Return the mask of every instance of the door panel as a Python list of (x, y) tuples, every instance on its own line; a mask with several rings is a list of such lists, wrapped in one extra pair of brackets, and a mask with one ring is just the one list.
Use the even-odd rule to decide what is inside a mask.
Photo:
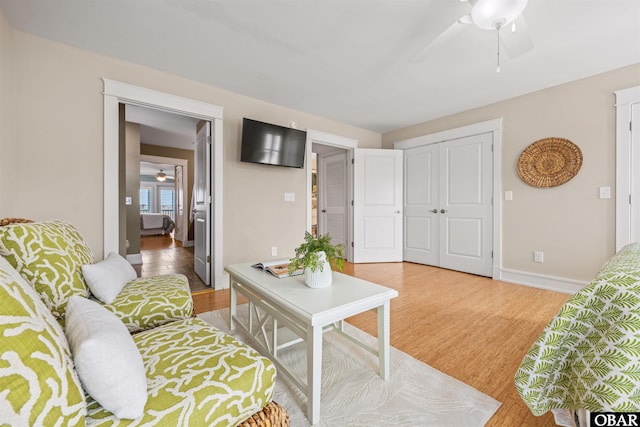
[(339, 153), (327, 155), (328, 154), (319, 154), (317, 158), (319, 174), (318, 175), (318, 232), (322, 235), (327, 233), (331, 236), (333, 244), (341, 244), (346, 247), (348, 241), (347, 230), (347, 152), (344, 150)]
[(441, 172), (441, 200), (440, 223), (445, 225), (440, 227), (440, 267), (488, 276), (492, 274), (492, 193), (493, 189), (492, 174), (491, 134), (483, 134), (445, 142), (440, 149), (441, 163), (445, 167)]
[(382, 149), (354, 149), (354, 262), (391, 262), (402, 261), (403, 250), (402, 225), (402, 179), (403, 151)]
[(198, 129), (195, 143), (194, 164), (195, 162), (194, 179), (195, 181), (193, 195), (194, 199), (194, 208), (192, 212), (194, 224), (194, 270), (206, 286), (210, 286), (211, 268), (210, 269), (212, 256), (211, 251), (211, 190), (210, 186), (211, 180), (210, 174), (211, 168), (211, 123), (207, 122)]
[(438, 186), (439, 162), (439, 151), (437, 145), (430, 145), (406, 150), (404, 164), (404, 183), (422, 183), (418, 185), (404, 185), (404, 260), (426, 264), (435, 265), (439, 264), (438, 243), (438, 226), (439, 190)]

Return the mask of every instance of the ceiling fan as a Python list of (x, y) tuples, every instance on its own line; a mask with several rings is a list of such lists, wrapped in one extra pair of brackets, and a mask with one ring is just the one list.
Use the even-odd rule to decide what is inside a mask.
[(496, 31), (498, 35), (498, 72), (499, 70), (499, 45), (501, 41), (509, 57), (513, 59), (526, 53), (533, 49), (533, 43), (522, 14), (529, 0), (460, 0), (461, 2), (468, 3), (471, 11), (461, 17), (410, 58), (410, 61), (416, 63), (424, 61), (436, 48), (444, 44), (454, 36), (474, 25), (479, 29)]

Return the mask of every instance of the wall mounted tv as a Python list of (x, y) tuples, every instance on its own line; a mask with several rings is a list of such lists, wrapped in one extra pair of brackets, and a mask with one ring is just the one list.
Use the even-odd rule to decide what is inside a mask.
[(306, 132), (299, 130), (262, 122), (246, 118), (243, 119), (241, 146), (241, 161), (246, 162), (299, 168), (303, 168), (304, 164), (306, 141)]

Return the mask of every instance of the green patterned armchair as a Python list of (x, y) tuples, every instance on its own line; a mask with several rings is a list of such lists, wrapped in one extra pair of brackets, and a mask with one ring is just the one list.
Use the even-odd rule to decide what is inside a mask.
[[(92, 297), (82, 271), (83, 265), (95, 264), (96, 260), (91, 250), (76, 228), (67, 222), (60, 220), (13, 224), (0, 227), (0, 253), (26, 280), (32, 284), (54, 316), (63, 324), (67, 301), (73, 295)], [(193, 304), (187, 278), (183, 275), (160, 275), (148, 278), (138, 278), (127, 283), (112, 303), (103, 305), (121, 319), (132, 333), (148, 329), (173, 321), (189, 318), (192, 314)]]
[(277, 372), (272, 362), (251, 348), (199, 319), (191, 317), (192, 301), (186, 278), (180, 274), (136, 279), (127, 283), (110, 305), (91, 298), (81, 267), (95, 263), (93, 255), (76, 229), (64, 221), (10, 224), (0, 223), (0, 371), (0, 426), (34, 426), (38, 425), (99, 426), (288, 426), (289, 420), (286, 411), (272, 400)]

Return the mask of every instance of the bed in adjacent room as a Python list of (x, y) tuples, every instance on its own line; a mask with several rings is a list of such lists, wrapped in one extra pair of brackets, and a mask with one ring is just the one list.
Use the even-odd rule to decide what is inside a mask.
[(146, 213), (141, 215), (141, 220), (140, 235), (162, 235), (169, 234), (175, 229), (175, 222), (167, 215), (159, 213)]

